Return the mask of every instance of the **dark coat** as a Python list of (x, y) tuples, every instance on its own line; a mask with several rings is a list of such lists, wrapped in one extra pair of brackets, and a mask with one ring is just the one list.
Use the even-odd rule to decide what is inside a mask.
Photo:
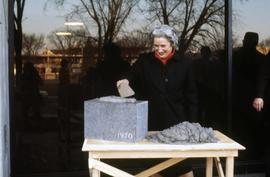
[(255, 49), (248, 50), (244, 48), (240, 48), (240, 49), (236, 51), (233, 55), (233, 92), (234, 106), (239, 107), (244, 110), (248, 109), (253, 110), (252, 106), (252, 102), (254, 98), (259, 97), (263, 98), (266, 88), (269, 76), (269, 69), (266, 61), (266, 57)]
[(128, 73), (127, 78), (130, 82), (131, 87), (135, 90), (136, 98), (139, 99), (148, 100), (149, 104), (149, 130), (162, 130), (183, 121), (195, 121), (197, 106), (197, 100), (196, 89), (191, 69), (192, 68), (187, 59), (176, 52), (166, 65), (164, 65), (154, 57), (154, 53), (150, 53), (141, 55), (136, 63), (132, 67), (131, 72)]
[(94, 87), (93, 92), (94, 90), (93, 97), (111, 96), (110, 95), (120, 96), (119, 95), (116, 85), (116, 82), (120, 79), (123, 74), (127, 72), (130, 68), (130, 67), (129, 63), (128, 63), (121, 58), (117, 57), (118, 58), (113, 58), (107, 59), (97, 65), (97, 67), (94, 73), (93, 83)]

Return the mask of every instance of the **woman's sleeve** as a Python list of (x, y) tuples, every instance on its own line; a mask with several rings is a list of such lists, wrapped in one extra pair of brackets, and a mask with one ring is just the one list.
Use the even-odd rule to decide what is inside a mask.
[(130, 69), (130, 71), (126, 73), (125, 77), (123, 77), (129, 81), (129, 83), (130, 87), (134, 90), (135, 94), (136, 95), (134, 95), (136, 99), (142, 99), (144, 98), (143, 93), (144, 93), (143, 80), (144, 75), (143, 74), (143, 62), (145, 58), (142, 56), (140, 56), (138, 60), (134, 63)]
[(139, 77), (140, 79), (140, 75), (142, 72), (142, 62), (143, 58), (140, 54), (140, 56), (137, 61), (133, 64), (129, 71), (124, 75), (123, 79), (128, 79), (131, 85), (138, 81)]

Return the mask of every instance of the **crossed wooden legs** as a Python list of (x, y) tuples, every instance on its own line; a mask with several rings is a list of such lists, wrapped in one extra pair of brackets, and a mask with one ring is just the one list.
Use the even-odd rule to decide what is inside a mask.
[[(157, 173), (171, 166), (184, 160), (184, 158), (174, 158), (167, 160), (152, 167), (135, 175), (130, 174), (126, 172), (102, 162), (98, 159), (89, 158), (88, 161), (90, 172), (90, 177), (100, 177), (100, 172), (103, 172), (109, 175), (116, 177), (148, 177)], [(221, 177), (225, 177), (219, 157), (215, 157), (213, 158), (211, 157), (206, 159), (206, 177), (212, 177), (213, 175), (213, 159), (215, 160), (215, 164), (217, 168), (218, 176)], [(233, 177), (234, 158), (232, 157), (226, 157), (226, 177)]]

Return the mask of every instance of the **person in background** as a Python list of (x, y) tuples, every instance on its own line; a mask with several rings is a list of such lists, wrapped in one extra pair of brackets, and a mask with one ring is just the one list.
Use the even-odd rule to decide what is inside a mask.
[[(264, 63), (265, 71), (268, 71), (268, 77), (262, 79), (267, 79), (268, 82), (267, 83), (266, 91), (264, 97), (263, 101), (264, 99), (263, 112), (263, 116), (264, 130), (264, 134), (269, 134), (270, 126), (270, 119), (269, 121), (270, 113), (270, 76), (270, 50), (266, 56), (266, 58), (267, 56), (265, 65)], [(270, 177), (270, 142), (268, 141), (266, 141), (266, 145), (264, 149), (265, 157), (264, 155), (266, 173), (266, 177)]]
[[(267, 81), (268, 76), (269, 78), (268, 70), (265, 66), (266, 59), (264, 55), (257, 51), (256, 47), (258, 43), (259, 37), (257, 33), (253, 32), (247, 32), (244, 37), (243, 42), (243, 46), (241, 47), (233, 53), (232, 81), (233, 105), (233, 128), (232, 130), (236, 140), (240, 143), (247, 147), (247, 151), (243, 152), (244, 157), (255, 159), (262, 157), (262, 149), (260, 145), (263, 141), (261, 136), (262, 132), (262, 110), (264, 106), (264, 94), (266, 89)], [(241, 126), (241, 131), (238, 130)], [(253, 131), (249, 131), (252, 129)]]
[(202, 46), (200, 52), (200, 56), (199, 58), (194, 60), (193, 63), (193, 67), (198, 93), (198, 116), (200, 120), (201, 123), (205, 126), (210, 126), (212, 121), (213, 116), (211, 115), (212, 109), (213, 104), (217, 104), (213, 102), (214, 98), (213, 84), (215, 83), (214, 76), (214, 62), (211, 49), (207, 46)]
[(123, 74), (127, 72), (130, 68), (130, 67), (129, 63), (124, 60), (121, 55), (122, 52), (120, 47), (117, 44), (113, 43), (109, 43), (104, 45), (103, 50), (104, 54), (104, 58), (102, 62), (98, 63), (96, 68), (93, 74), (94, 74), (93, 79), (93, 84), (94, 90), (93, 88), (94, 94), (93, 92), (94, 97), (98, 97), (107, 96), (113, 95), (118, 96), (119, 94), (116, 87), (115, 86), (115, 82), (120, 79)]
[[(22, 107), (22, 111), (24, 120), (24, 124), (27, 126), (32, 125), (33, 121), (35, 123), (41, 123), (38, 121), (41, 121), (41, 116), (40, 109), (42, 98), (41, 100), (40, 90), (39, 88), (42, 83), (42, 80), (38, 72), (34, 66), (32, 62), (25, 62), (23, 68), (23, 72), (21, 76), (20, 83), (21, 81), (21, 89)], [(29, 118), (33, 117), (32, 118), (32, 119)]]
[(64, 59), (62, 59), (61, 63), (61, 67), (59, 73), (59, 84), (62, 85), (70, 84), (70, 75), (69, 68), (69, 64), (68, 60)]
[[(148, 123), (149, 130), (162, 130), (184, 121), (195, 122), (197, 113), (197, 96), (195, 83), (193, 77), (191, 64), (185, 56), (179, 54), (176, 49), (178, 45), (178, 38), (173, 28), (167, 25), (161, 25), (154, 29), (151, 34), (151, 39), (153, 43), (153, 52), (142, 54), (136, 62), (132, 66), (131, 70), (123, 78), (116, 83), (117, 87), (121, 87), (122, 84), (129, 85), (132, 87), (135, 92), (135, 98), (148, 101), (149, 108)], [(179, 164), (161, 172), (161, 176), (177, 177), (175, 176), (188, 177), (192, 177), (193, 173), (191, 165), (189, 161), (184, 161)]]
[(68, 98), (68, 91), (70, 83), (70, 77), (69, 64), (68, 60), (64, 59), (62, 59), (61, 62), (61, 67), (59, 73), (59, 78), (58, 95), (58, 102), (59, 106), (67, 106)]
[(221, 58), (217, 54), (211, 50), (209, 46), (201, 46), (200, 53), (199, 57), (195, 58), (192, 63), (195, 77), (198, 94), (198, 120), (203, 126), (210, 127), (220, 130), (224, 129), (224, 118), (222, 117), (225, 113), (222, 114), (224, 107), (224, 103), (223, 98), (225, 94), (224, 87), (224, 65)]

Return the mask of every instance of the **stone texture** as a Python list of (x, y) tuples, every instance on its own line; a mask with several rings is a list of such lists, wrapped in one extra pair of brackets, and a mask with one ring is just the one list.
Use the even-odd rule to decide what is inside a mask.
[(90, 138), (108, 140), (118, 141), (133, 142), (139, 141), (145, 138), (148, 130), (148, 101), (138, 101), (134, 99), (117, 97), (113, 96), (109, 96), (85, 101), (84, 106), (84, 134), (85, 138)]
[(214, 135), (213, 129), (211, 128), (207, 128), (203, 127), (198, 123), (191, 123), (186, 121), (181, 123), (180, 123), (169, 128), (152, 135), (148, 136), (147, 139), (153, 142), (163, 143), (170, 144), (186, 144), (205, 143), (212, 143), (217, 142), (217, 138)]

